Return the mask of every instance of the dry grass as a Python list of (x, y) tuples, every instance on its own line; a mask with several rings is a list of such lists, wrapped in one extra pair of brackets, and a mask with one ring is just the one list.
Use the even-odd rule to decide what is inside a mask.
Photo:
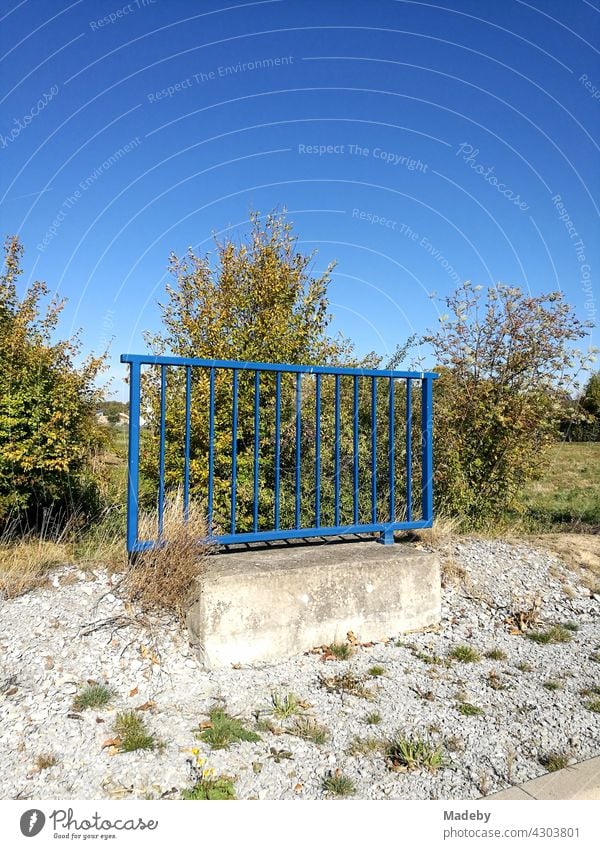
[(576, 573), (584, 585), (593, 591), (600, 592), (600, 535), (584, 533), (564, 533), (560, 534), (546, 534), (538, 536), (529, 537), (527, 541), (536, 546), (547, 550), (556, 555)]
[(450, 542), (460, 531), (461, 520), (457, 517), (442, 516), (435, 517), (432, 528), (419, 530), (416, 535), (420, 541), (427, 545), (437, 549), (442, 548)]
[(68, 563), (70, 559), (68, 547), (64, 542), (38, 537), (30, 537), (12, 542), (0, 541), (0, 591), (6, 598), (14, 598), (46, 583), (49, 571), (53, 568)]
[[(207, 558), (215, 549), (214, 545), (206, 542), (207, 530), (205, 517), (196, 505), (191, 503), (187, 523), (183, 518), (183, 505), (180, 493), (166, 500), (163, 518), (163, 545), (149, 551), (140, 553), (125, 573), (122, 584), (129, 598), (148, 610), (168, 611), (183, 617), (187, 606), (196, 591), (196, 580), (205, 569)], [(152, 539), (156, 536), (157, 516), (148, 514), (140, 516), (139, 539)]]

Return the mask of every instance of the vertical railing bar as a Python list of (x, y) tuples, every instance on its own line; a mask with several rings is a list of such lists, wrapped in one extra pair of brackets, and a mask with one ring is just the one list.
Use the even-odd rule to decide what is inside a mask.
[(371, 379), (371, 500), (372, 504), (371, 509), (373, 524), (377, 522), (377, 490), (376, 471), (377, 449), (377, 432), (376, 409), (377, 405), (376, 388), (376, 382), (377, 378), (373, 376)]
[(258, 531), (259, 493), (259, 429), (260, 374), (260, 370), (255, 372), (254, 395), (254, 460), (253, 501), (253, 527), (254, 533)]
[(392, 524), (395, 520), (395, 381), (392, 376), (389, 380), (389, 431), (388, 460), (389, 466), (388, 470), (389, 476), (389, 520)]
[(321, 413), (321, 374), (317, 373), (316, 376), (315, 399), (315, 435), (316, 439), (315, 448), (315, 526), (320, 527), (320, 502), (321, 486), (320, 469), (321, 427), (320, 423)]
[(340, 375), (336, 373), (335, 378), (335, 465), (334, 472), (335, 494), (335, 500), (334, 504), (335, 518), (334, 525), (337, 527), (340, 523)]
[(130, 366), (129, 409), (128, 471), (127, 520), (127, 546), (129, 553), (132, 553), (138, 540), (138, 502), (139, 480), (140, 412), (140, 386), (141, 366), (140, 362), (131, 362)]
[(191, 367), (186, 365), (186, 384), (185, 407), (185, 426), (184, 449), (184, 521), (187, 522), (189, 517), (189, 487), (190, 461), (191, 401)]
[(298, 372), (296, 376), (296, 446), (295, 469), (295, 524), (296, 530), (300, 528), (301, 489), (301, 383), (302, 373)]
[(433, 518), (433, 499), (432, 484), (433, 462), (432, 429), (432, 380), (424, 377), (422, 381), (422, 419), (421, 423), (422, 437), (422, 519), (430, 523)]
[(276, 400), (275, 404), (276, 408), (275, 417), (275, 466), (274, 507), (275, 514), (274, 518), (275, 530), (279, 530), (280, 526), (280, 506), (279, 502), (280, 488), (280, 417), (281, 395), (281, 371), (276, 371)]
[(214, 491), (214, 436), (215, 392), (215, 368), (211, 366), (209, 374), (209, 442), (208, 465), (208, 532), (211, 537), (213, 533), (213, 513)]
[(159, 460), (159, 479), (158, 502), (158, 540), (162, 540), (163, 528), (164, 505), (165, 483), (164, 477), (165, 473), (165, 443), (166, 421), (166, 366), (161, 364), (160, 414)]
[(358, 523), (358, 497), (359, 475), (358, 427), (359, 389), (358, 376), (354, 376), (353, 383), (353, 521), (356, 526)]
[(233, 368), (232, 395), (232, 460), (231, 483), (231, 517), (230, 530), (231, 534), (235, 534), (236, 518), (237, 478), (237, 436), (238, 414), (238, 370)]
[(412, 521), (412, 382), (411, 378), (407, 378), (406, 381), (406, 519), (408, 522)]

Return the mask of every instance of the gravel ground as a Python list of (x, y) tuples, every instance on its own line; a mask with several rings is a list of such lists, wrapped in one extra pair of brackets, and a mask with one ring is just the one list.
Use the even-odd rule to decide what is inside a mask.
[[(540, 761), (553, 752), (563, 754), (570, 764), (600, 754), (600, 714), (588, 709), (589, 699), (580, 690), (600, 686), (600, 599), (585, 589), (559, 559), (545, 552), (497, 541), (462, 539), (447, 546), (440, 556), (445, 569), (441, 628), (424, 633), (390, 637), (387, 643), (357, 647), (349, 661), (325, 660), (323, 653), (302, 654), (277, 664), (206, 672), (199, 666), (178, 623), (168, 619), (147, 619), (116, 596), (118, 576), (66, 567), (53, 573), (53, 586), (1, 603), (0, 648), (0, 797), (21, 799), (178, 798), (191, 784), (190, 749), (197, 746), (215, 772), (233, 778), (238, 799), (324, 798), (323, 778), (338, 770), (353, 781), (356, 799), (471, 799), (535, 777), (547, 771)], [(354, 737), (384, 741), (396, 733), (421, 736), (444, 753), (444, 765), (437, 770), (392, 771), (381, 746), (361, 754), (348, 753)], [(194, 734), (216, 703), (243, 720), (249, 729), (262, 720), (261, 741), (236, 743), (226, 750), (212, 750)], [(265, 721), (277, 732), (295, 720), (279, 720), (271, 715), (273, 693), (294, 693), (306, 705), (300, 711), (328, 728), (328, 740), (320, 746), (289, 734), (264, 730)], [(142, 707), (139, 714), (163, 745), (159, 750), (118, 753), (104, 742), (113, 736), (115, 712)], [(73, 698), (87, 681), (107, 683), (116, 693), (108, 707), (74, 712)], [(536, 631), (560, 623), (575, 623), (570, 642), (542, 645), (525, 638), (518, 630), (537, 614)], [(348, 671), (365, 677), (372, 700), (324, 689), (319, 678)], [(464, 643), (481, 653), (479, 662), (462, 662), (448, 657), (453, 648)], [(53, 755), (57, 763), (41, 770), (36, 764), (39, 755)], [(481, 714), (464, 716), (459, 709), (465, 701), (483, 710)], [(505, 653), (500, 660), (484, 657), (491, 648)], [(381, 723), (368, 726), (366, 716), (376, 711)], [(385, 668), (379, 678), (368, 674), (374, 664)], [(543, 686), (556, 681), (556, 690)]]

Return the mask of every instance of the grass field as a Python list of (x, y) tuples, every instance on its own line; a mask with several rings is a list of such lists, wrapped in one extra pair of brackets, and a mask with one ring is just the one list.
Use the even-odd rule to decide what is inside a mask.
[(560, 530), (563, 525), (572, 530), (600, 531), (600, 443), (563, 443), (553, 448), (541, 479), (529, 485), (523, 496), (523, 503), (526, 509), (526, 516), (542, 529)]

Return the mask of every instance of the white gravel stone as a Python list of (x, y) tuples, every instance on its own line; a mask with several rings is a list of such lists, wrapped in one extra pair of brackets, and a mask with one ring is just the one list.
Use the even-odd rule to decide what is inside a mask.
[[(216, 773), (233, 777), (238, 798), (293, 799), (323, 798), (323, 777), (336, 768), (353, 780), (358, 798), (475, 798), (544, 773), (540, 759), (552, 752), (561, 752), (573, 763), (600, 754), (600, 714), (588, 710), (581, 689), (600, 686), (600, 664), (590, 656), (600, 651), (600, 605), (559, 560), (546, 552), (500, 541), (463, 538), (442, 555), (465, 570), (465, 582), (449, 582), (443, 591), (442, 626), (427, 633), (390, 636), (389, 642), (358, 648), (350, 661), (323, 661), (321, 654), (302, 654), (278, 664), (204, 671), (190, 651), (186, 632), (171, 618), (125, 617), (115, 576), (99, 571), (94, 575), (66, 567), (55, 572), (53, 585), (0, 604), (0, 797), (4, 798), (178, 798), (191, 783), (190, 748), (197, 746)], [(320, 746), (291, 735), (260, 730), (261, 740), (212, 751), (194, 733), (216, 702), (253, 728), (257, 717), (268, 720), (272, 693), (293, 693), (310, 705), (303, 711), (329, 730), (329, 740)], [(447, 762), (437, 771), (392, 772), (380, 751), (350, 756), (348, 752), (353, 737), (386, 739), (396, 733), (421, 735), (442, 748)], [(102, 743), (112, 736), (116, 711), (133, 709), (154, 702), (140, 714), (164, 748), (112, 755)], [(579, 626), (568, 643), (539, 645), (514, 632), (510, 618), (529, 609), (539, 600), (539, 627), (571, 621)], [(346, 671), (367, 677), (367, 687), (377, 690), (374, 701), (326, 691), (318, 679)], [(117, 693), (108, 707), (73, 714), (73, 695), (90, 680), (106, 683)], [(482, 654), (480, 663), (462, 663), (447, 658), (457, 644), (469, 644)], [(482, 715), (462, 716), (457, 695), (485, 711)], [(56, 765), (39, 772), (35, 761), (40, 754), (55, 755)], [(483, 655), (493, 647), (505, 652), (506, 660), (490, 660)], [(371, 679), (367, 672), (375, 664), (385, 667), (385, 676)], [(381, 723), (367, 726), (365, 716), (377, 712)], [(542, 686), (551, 678), (561, 686), (553, 691)], [(55, 588), (69, 574), (79, 580)]]

